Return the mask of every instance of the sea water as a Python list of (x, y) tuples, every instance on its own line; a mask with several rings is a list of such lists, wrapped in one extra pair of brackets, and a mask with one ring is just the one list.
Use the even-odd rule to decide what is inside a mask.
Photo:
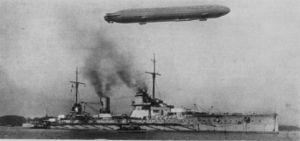
[(296, 141), (300, 140), (300, 131), (283, 131), (276, 134), (249, 133), (239, 133), (217, 132), (161, 132), (163, 131), (140, 132), (120, 133), (116, 131), (110, 131), (88, 130), (83, 130), (51, 129), (33, 129), (18, 127), (0, 127), (0, 138), (3, 139), (101, 139), (134, 140), (268, 140), (272, 141), (277, 140), (292, 140)]

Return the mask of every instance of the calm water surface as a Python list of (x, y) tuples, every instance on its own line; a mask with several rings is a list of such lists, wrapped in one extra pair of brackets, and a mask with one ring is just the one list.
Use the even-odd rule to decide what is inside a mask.
[(225, 133), (221, 132), (217, 133), (207, 132), (161, 132), (161, 131), (141, 133), (121, 133), (109, 131), (105, 132), (106, 131), (92, 130), (66, 130), (60, 129), (62, 130), (54, 129), (29, 129), (18, 127), (0, 127), (0, 138), (5, 139), (115, 139), (122, 140), (126, 139), (137, 140), (150, 140), (154, 139), (159, 140), (272, 140), (276, 140), (280, 141), (283, 140), (300, 141), (300, 132), (294, 131), (289, 132), (285, 131), (278, 134), (268, 134), (246, 133)]

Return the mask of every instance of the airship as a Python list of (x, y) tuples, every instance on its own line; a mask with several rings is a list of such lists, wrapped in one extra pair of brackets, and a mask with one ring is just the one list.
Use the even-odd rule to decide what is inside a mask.
[(107, 13), (104, 17), (105, 21), (109, 23), (134, 23), (145, 24), (149, 22), (158, 22), (179, 21), (189, 21), (194, 20), (205, 21), (210, 18), (217, 18), (225, 15), (231, 11), (228, 7), (220, 5), (199, 5), (201, 6), (197, 6), (175, 7), (168, 7), (154, 8), (132, 9), (121, 10), (113, 13)]

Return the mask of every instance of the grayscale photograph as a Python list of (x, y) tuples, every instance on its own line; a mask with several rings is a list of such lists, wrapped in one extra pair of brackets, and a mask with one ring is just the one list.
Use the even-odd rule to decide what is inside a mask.
[(29, 139), (136, 140), (239, 140), (296, 141), (300, 140), (300, 8), (300, 1), (296, 0), (283, 1), (279, 0), (109, 0), (0, 0), (0, 139)]

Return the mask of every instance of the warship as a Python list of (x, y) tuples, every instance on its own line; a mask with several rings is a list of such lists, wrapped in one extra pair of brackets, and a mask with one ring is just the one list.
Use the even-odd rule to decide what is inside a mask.
[(92, 129), (104, 131), (131, 132), (165, 131), (172, 131), (179, 132), (183, 131), (202, 132), (245, 132), (268, 133), (278, 133), (278, 114), (274, 113), (270, 114), (261, 114), (223, 113), (201, 112), (202, 111), (183, 108), (178, 108), (172, 105), (167, 104), (162, 100), (155, 97), (155, 83), (156, 77), (160, 75), (156, 70), (155, 66), (156, 62), (155, 57), (152, 59), (153, 65), (153, 72), (145, 72), (152, 76), (152, 95), (150, 95), (146, 89), (140, 88), (137, 90), (131, 105), (133, 108), (130, 115), (112, 115), (110, 109), (110, 97), (101, 97), (99, 101), (99, 109), (97, 115), (92, 115), (86, 111), (88, 104), (87, 102), (78, 102), (78, 91), (79, 85), (84, 85), (86, 84), (78, 81), (78, 68), (76, 71), (76, 80), (71, 82), (75, 87), (75, 102), (69, 114), (45, 118), (39, 122), (35, 122), (33, 128), (64, 129), (80, 129), (85, 130)]

